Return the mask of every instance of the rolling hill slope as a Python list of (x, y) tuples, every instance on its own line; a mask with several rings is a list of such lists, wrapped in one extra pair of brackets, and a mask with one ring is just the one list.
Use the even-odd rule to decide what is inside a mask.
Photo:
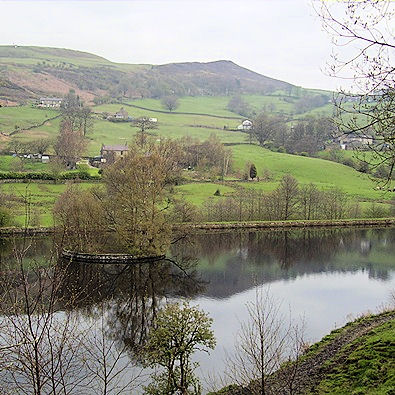
[[(205, 63), (194, 62), (159, 65), (129, 64), (114, 63), (102, 57), (85, 52), (56, 48), (8, 46), (0, 46), (0, 99), (16, 102), (31, 100), (43, 94), (63, 95), (73, 88), (86, 101), (92, 101), (94, 97), (101, 96), (132, 98), (157, 98), (170, 93), (180, 96), (194, 96), (207, 95), (211, 96), (241, 94), (265, 95), (280, 91), (295, 95), (301, 94), (297, 88), (291, 84), (268, 77), (247, 69), (227, 60), (222, 60)], [(315, 95), (322, 93), (305, 90)]]

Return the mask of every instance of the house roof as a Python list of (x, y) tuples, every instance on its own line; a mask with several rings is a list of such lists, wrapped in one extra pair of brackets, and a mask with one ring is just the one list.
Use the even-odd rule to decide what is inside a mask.
[(103, 145), (102, 148), (102, 150), (111, 151), (128, 151), (129, 149), (130, 148), (126, 145)]

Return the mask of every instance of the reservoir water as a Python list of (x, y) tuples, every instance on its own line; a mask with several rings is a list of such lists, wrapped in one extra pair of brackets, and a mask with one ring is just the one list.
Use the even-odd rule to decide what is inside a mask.
[[(395, 289), (395, 228), (380, 229), (372, 228), (367, 229), (338, 229), (316, 230), (210, 232), (198, 233), (182, 239), (173, 245), (168, 255), (171, 261), (130, 266), (124, 265), (97, 265), (78, 263), (64, 266), (67, 274), (63, 279), (59, 291), (62, 300), (73, 300), (73, 306), (62, 307), (62, 302), (56, 307), (61, 311), (67, 310), (77, 315), (82, 322), (90, 317), (102, 306), (106, 311), (105, 323), (107, 336), (126, 346), (130, 363), (137, 364), (133, 359), (133, 353), (143, 341), (157, 312), (168, 302), (188, 298), (193, 305), (198, 305), (213, 318), (213, 326), (218, 346), (209, 354), (196, 354), (196, 360), (200, 361), (199, 375), (205, 382), (209, 376), (224, 374), (226, 354), (232, 352), (236, 333), (240, 328), (240, 323), (248, 319), (246, 304), (254, 300), (257, 290), (268, 289), (279, 304), (284, 314), (291, 312), (293, 320), (304, 320), (307, 340), (311, 343), (353, 318), (368, 312), (377, 312), (380, 308), (393, 302)], [(33, 261), (45, 265), (51, 255), (52, 243), (50, 238), (35, 239), (25, 258), (28, 262)], [(19, 242), (8, 239), (2, 241), (0, 254), (2, 273), (5, 274), (5, 264), (12, 260), (12, 250)]]

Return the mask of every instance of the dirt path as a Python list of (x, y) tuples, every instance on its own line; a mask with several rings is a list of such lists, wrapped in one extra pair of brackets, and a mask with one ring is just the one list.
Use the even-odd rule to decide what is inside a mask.
[[(370, 319), (366, 319), (357, 324), (354, 324), (344, 328), (336, 337), (311, 356), (294, 364), (289, 368), (277, 372), (268, 379), (267, 384), (268, 388), (266, 392), (269, 395), (302, 394), (314, 388), (324, 378), (328, 368), (324, 365), (327, 360), (338, 361), (346, 356), (341, 351), (343, 347), (351, 343), (358, 338), (364, 336), (377, 327), (391, 320), (395, 319), (395, 311), (377, 316)], [(259, 394), (259, 390), (256, 383), (251, 383), (249, 386), (231, 391), (227, 395), (244, 395)], [(347, 355), (354, 350), (351, 348), (347, 350)]]
[[(304, 393), (308, 389), (313, 388), (323, 379), (328, 368), (324, 366), (325, 361), (340, 359), (343, 355), (342, 351), (343, 347), (351, 343), (358, 338), (367, 334), (375, 328), (395, 318), (395, 312), (390, 313), (392, 314), (380, 315), (370, 320), (364, 320), (360, 323), (346, 328), (319, 352), (304, 361), (299, 365), (296, 377), (297, 385), (300, 393)], [(346, 351), (349, 353), (353, 351), (351, 348)], [(283, 392), (272, 391), (274, 394)]]

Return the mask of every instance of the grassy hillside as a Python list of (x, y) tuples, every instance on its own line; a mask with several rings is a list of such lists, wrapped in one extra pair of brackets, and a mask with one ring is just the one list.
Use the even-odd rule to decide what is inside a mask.
[(57, 111), (50, 109), (38, 109), (33, 107), (27, 106), (20, 106), (16, 107), (0, 107), (0, 132), (4, 133), (8, 133), (14, 131), (16, 126), (22, 129), (33, 125), (38, 124), (49, 118), (51, 118), (59, 114)]
[[(241, 170), (245, 168), (246, 163), (253, 163), (257, 166), (258, 176), (262, 177), (265, 169), (269, 170), (273, 175), (275, 180), (279, 180), (285, 174), (292, 174), (299, 182), (304, 184), (312, 182), (316, 184), (323, 189), (335, 186), (339, 187), (352, 196), (359, 199), (378, 199), (383, 198), (383, 192), (375, 190), (375, 184), (366, 174), (360, 173), (350, 167), (337, 163), (317, 158), (312, 158), (274, 152), (255, 145), (239, 145), (232, 147), (234, 163), (234, 167)], [(257, 183), (256, 185), (257, 189), (261, 183)]]
[(357, 339), (342, 350), (344, 356), (340, 360), (328, 361), (326, 368), (326, 374), (314, 390), (320, 393), (343, 394), (347, 393), (358, 394), (364, 394), (368, 393), (374, 395), (394, 393), (395, 385), (395, 319), (380, 326), (372, 331), (367, 335)]
[(130, 98), (145, 97), (160, 97), (164, 95), (173, 93), (178, 96), (193, 95), (210, 95), (214, 96), (237, 93), (242, 94), (267, 94), (280, 89), (289, 90), (293, 88), (291, 84), (264, 76), (225, 60), (203, 63), (195, 62), (159, 65), (119, 64), (89, 53), (58, 48), (11, 46), (0, 46), (0, 68), (2, 72), (0, 80), (0, 99), (14, 100), (19, 102), (30, 99), (46, 93), (55, 94), (64, 94), (70, 88), (76, 89), (85, 100), (90, 101), (96, 96), (126, 97)]
[(57, 65), (93, 67), (103, 66), (129, 70), (134, 70), (146, 67), (142, 65), (127, 65), (130, 67), (126, 67), (122, 64), (112, 62), (104, 58), (90, 53), (68, 49), (30, 46), (0, 46), (0, 63), (14, 65), (35, 65), (41, 62), (45, 62), (51, 65)]
[[(287, 364), (268, 377), (266, 384), (275, 393), (288, 393), (291, 381), (293, 390), (305, 394), (334, 394), (338, 395), (352, 394), (389, 395), (394, 394), (395, 384), (395, 310), (379, 314), (363, 317), (349, 323), (343, 327), (333, 331), (319, 342), (309, 347), (308, 352), (300, 357), (295, 363)], [(232, 385), (210, 395), (240, 395), (252, 393), (257, 393), (260, 388), (259, 381), (253, 381), (244, 388)]]

